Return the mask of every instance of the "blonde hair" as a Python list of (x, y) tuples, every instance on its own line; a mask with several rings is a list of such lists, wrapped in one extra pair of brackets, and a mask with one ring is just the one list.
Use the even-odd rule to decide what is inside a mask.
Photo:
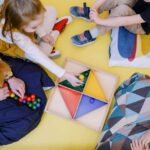
[(5, 18), (5, 22), (2, 31), (3, 36), (6, 36), (6, 32), (9, 31), (10, 31), (11, 35), (12, 42), (13, 40), (12, 31), (13, 29), (17, 29), (21, 31), (23, 26), (28, 24), (31, 21), (35, 19), (37, 15), (45, 11), (45, 10), (40, 0), (5, 0), (3, 6), (2, 10), (1, 19)]

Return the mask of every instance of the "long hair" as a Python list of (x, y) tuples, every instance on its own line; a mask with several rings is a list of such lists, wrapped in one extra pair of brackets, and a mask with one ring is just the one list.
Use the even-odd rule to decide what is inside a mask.
[(37, 15), (45, 11), (45, 10), (40, 0), (5, 0), (3, 5), (1, 17), (0, 18), (5, 20), (2, 30), (2, 33), (5, 38), (7, 31), (9, 31), (11, 36), (12, 42), (13, 40), (13, 35), (12, 33), (13, 29), (17, 29), (18, 30), (23, 31), (23, 26), (29, 24), (30, 22), (31, 21), (35, 19)]

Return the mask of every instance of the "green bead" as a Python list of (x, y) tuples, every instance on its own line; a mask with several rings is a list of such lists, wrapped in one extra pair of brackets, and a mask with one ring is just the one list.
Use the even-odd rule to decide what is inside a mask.
[(36, 106), (33, 106), (32, 109), (35, 110), (36, 110)]
[(38, 100), (36, 101), (41, 102), (41, 99), (39, 98), (36, 99)]
[(37, 104), (36, 100), (35, 102), (34, 100), (33, 104)]
[(27, 105), (30, 107), (34, 106), (30, 103), (30, 104)]
[(19, 100), (17, 99), (20, 97), (16, 96), (14, 98), (15, 100)]

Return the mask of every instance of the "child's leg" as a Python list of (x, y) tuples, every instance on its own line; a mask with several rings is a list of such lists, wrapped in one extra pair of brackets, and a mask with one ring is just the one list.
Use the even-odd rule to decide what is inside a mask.
[[(110, 18), (115, 17), (124, 16), (128, 16), (135, 15), (136, 14), (134, 10), (127, 5), (119, 5), (119, 6), (111, 10), (110, 16), (109, 16)], [(103, 34), (107, 32), (113, 28), (111, 27), (109, 27), (98, 25), (96, 27), (90, 30), (91, 34), (93, 35), (95, 34), (95, 38), (99, 35)], [(126, 26), (125, 28), (131, 32), (137, 34), (145, 34), (145, 32), (142, 27), (141, 24), (136, 24), (134, 25)], [(96, 31), (98, 33), (95, 33)]]
[[(49, 44), (41, 40), (39, 44), (40, 49), (48, 56), (50, 56), (51, 53), (54, 47), (55, 46), (52, 46)], [(54, 38), (54, 43), (55, 43), (60, 33), (57, 31), (53, 31), (49, 34)]]
[[(56, 41), (61, 32), (63, 31), (67, 24), (71, 23), (72, 21), (72, 17), (70, 16), (66, 16), (62, 17), (56, 20), (55, 24), (54, 25), (51, 32), (48, 34), (53, 37), (54, 41), (54, 45)], [(52, 46), (49, 44), (41, 40), (39, 44), (41, 50), (47, 55), (53, 58), (54, 58), (60, 55), (60, 52), (55, 50), (54, 51), (54, 46)]]
[[(120, 5), (127, 5), (131, 7), (135, 6), (133, 5), (138, 1), (136, 0), (107, 0), (104, 2), (105, 3), (101, 5), (98, 11), (99, 11), (99, 13), (103, 12), (104, 11), (108, 11)], [(100, 0), (95, 0), (98, 1)]]
[[(99, 13), (100, 13), (106, 10), (111, 10), (109, 17), (127, 16), (131, 15), (135, 15), (135, 12), (129, 7), (132, 6), (135, 4), (136, 0), (106, 0), (106, 1), (99, 9)], [(104, 34), (112, 29), (113, 27), (104, 26), (100, 25), (97, 25), (97, 26), (89, 30), (83, 32), (83, 33), (76, 35), (71, 38), (73, 44), (75, 44), (77, 46), (84, 46), (90, 44), (95, 41), (98, 36)], [(142, 28), (140, 24), (136, 25), (135, 25), (127, 27), (128, 29), (129, 30), (134, 33), (144, 34), (145, 33)]]

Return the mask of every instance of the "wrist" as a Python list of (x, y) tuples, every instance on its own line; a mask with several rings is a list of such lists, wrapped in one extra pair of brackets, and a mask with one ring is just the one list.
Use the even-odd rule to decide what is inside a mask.
[(10, 85), (11, 82), (15, 77), (13, 75), (6, 80)]

